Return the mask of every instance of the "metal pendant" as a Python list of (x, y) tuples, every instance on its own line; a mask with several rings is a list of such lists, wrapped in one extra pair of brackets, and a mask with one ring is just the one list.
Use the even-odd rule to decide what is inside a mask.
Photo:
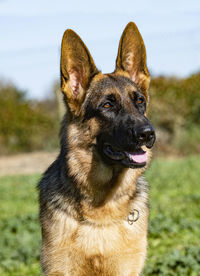
[(131, 225), (139, 219), (140, 214), (138, 210), (134, 209), (129, 213), (127, 220), (130, 225)]

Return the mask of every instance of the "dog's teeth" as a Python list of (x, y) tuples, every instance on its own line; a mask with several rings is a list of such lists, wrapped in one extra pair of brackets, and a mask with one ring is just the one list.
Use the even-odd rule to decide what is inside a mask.
[(141, 148), (142, 150), (146, 152), (147, 150), (147, 148), (144, 144)]
[(131, 160), (132, 158), (132, 154), (129, 153), (128, 155)]

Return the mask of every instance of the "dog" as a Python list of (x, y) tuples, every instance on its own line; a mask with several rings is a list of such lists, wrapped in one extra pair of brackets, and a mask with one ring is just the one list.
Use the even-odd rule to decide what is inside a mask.
[(41, 264), (44, 275), (53, 276), (93, 276), (98, 275), (105, 276), (140, 275), (144, 264), (147, 248), (147, 235), (149, 210), (148, 205), (148, 187), (141, 175), (147, 167), (151, 158), (151, 149), (155, 141), (155, 130), (146, 116), (146, 109), (149, 99), (148, 92), (150, 77), (146, 63), (146, 52), (144, 43), (136, 24), (131, 21), (126, 27), (120, 39), (115, 72), (107, 74), (103, 74), (97, 69), (88, 49), (77, 34), (72, 29), (67, 29), (63, 35), (61, 51), (61, 88), (67, 110), (62, 123), (61, 132), (61, 149), (56, 161), (47, 169), (38, 185), (40, 193), (40, 220), (42, 231), (42, 241)]

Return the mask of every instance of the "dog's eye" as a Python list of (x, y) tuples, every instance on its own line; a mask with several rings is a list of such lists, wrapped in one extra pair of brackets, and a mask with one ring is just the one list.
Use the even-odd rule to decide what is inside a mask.
[(109, 109), (108, 108), (112, 107), (111, 103), (107, 102), (104, 104), (103, 103), (103, 108)]
[(144, 101), (145, 100), (141, 97), (140, 96), (137, 100), (137, 104), (142, 104)]

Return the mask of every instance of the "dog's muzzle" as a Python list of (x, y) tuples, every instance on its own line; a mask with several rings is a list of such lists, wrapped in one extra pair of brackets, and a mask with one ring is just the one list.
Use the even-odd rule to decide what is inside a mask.
[[(130, 128), (129, 131), (129, 135), (131, 136), (126, 139), (126, 144), (122, 145), (118, 147), (114, 146), (111, 142), (104, 142), (103, 145), (103, 152), (106, 157), (114, 162), (120, 162), (123, 166), (133, 168), (140, 168), (145, 166), (147, 162), (148, 154), (147, 148), (151, 149), (156, 139), (155, 132), (153, 127), (150, 123), (141, 126), (135, 127), (130, 131)], [(146, 150), (144, 149), (146, 146)]]

